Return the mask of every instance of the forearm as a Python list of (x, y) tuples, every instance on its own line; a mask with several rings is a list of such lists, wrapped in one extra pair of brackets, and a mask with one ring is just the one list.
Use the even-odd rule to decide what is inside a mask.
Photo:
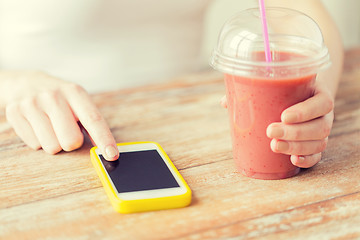
[(294, 0), (267, 0), (267, 7), (274, 7), (274, 6), (290, 8), (303, 12), (308, 15), (315, 20), (318, 24), (323, 34), (325, 44), (329, 50), (331, 62), (332, 63), (330, 67), (324, 71), (319, 73), (317, 80), (320, 84), (327, 87), (331, 93), (334, 98), (338, 87), (343, 67), (343, 63), (344, 53), (342, 42), (339, 32), (333, 20), (323, 5), (320, 0), (304, 0), (300, 1)]
[(344, 55), (344, 51), (342, 41), (339, 32), (330, 16), (326, 16), (321, 18), (317, 21), (321, 28), (324, 38), (325, 43), (328, 48), (330, 54), (331, 66), (324, 71), (319, 73), (317, 79), (318, 82), (327, 87), (330, 91), (333, 97), (335, 98), (342, 72), (343, 68)]

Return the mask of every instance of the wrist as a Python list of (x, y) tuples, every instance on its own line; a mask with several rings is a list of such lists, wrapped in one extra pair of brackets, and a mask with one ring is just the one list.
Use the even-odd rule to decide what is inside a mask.
[(3, 107), (10, 103), (22, 98), (34, 95), (41, 91), (48, 89), (53, 89), (57, 87), (62, 81), (51, 76), (41, 71), (0, 71), (0, 106)]

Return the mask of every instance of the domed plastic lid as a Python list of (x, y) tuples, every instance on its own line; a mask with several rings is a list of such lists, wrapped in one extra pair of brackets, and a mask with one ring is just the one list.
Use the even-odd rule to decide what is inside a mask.
[(214, 50), (209, 64), (214, 68), (222, 72), (241, 76), (245, 76), (277, 78), (282, 78), (311, 75), (326, 67), (330, 64), (328, 50), (324, 44), (321, 31), (315, 21), (308, 16), (300, 12), (294, 10), (282, 8), (267, 8), (266, 13), (269, 35), (269, 40), (272, 62), (266, 62), (265, 57), (261, 22), (259, 10), (254, 8), (243, 11), (234, 16), (225, 23), (220, 33), (217, 44)]

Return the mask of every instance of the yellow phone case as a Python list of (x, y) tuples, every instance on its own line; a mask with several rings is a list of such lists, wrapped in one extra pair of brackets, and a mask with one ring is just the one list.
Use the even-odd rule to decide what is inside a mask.
[(191, 190), (185, 181), (169, 158), (165, 152), (159, 144), (155, 142), (130, 142), (126, 143), (118, 143), (117, 146), (135, 144), (151, 143), (156, 144), (165, 157), (169, 164), (169, 165), (175, 172), (186, 189), (186, 192), (183, 194), (164, 197), (144, 199), (129, 200), (121, 199), (118, 197), (116, 188), (114, 189), (102, 165), (100, 160), (95, 151), (97, 147), (93, 147), (90, 151), (91, 161), (96, 170), (97, 173), (108, 196), (112, 205), (117, 212), (124, 213), (130, 213), (148, 211), (177, 208), (188, 206), (191, 202)]

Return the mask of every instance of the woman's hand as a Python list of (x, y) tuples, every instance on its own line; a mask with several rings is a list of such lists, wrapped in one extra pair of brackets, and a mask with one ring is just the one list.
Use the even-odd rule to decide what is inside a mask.
[[(313, 97), (292, 106), (283, 111), (281, 115), (281, 122), (276, 122), (269, 125), (266, 132), (267, 136), (272, 139), (270, 144), (273, 152), (291, 155), (290, 159), (293, 164), (299, 167), (306, 168), (312, 167), (321, 160), (321, 153), (325, 150), (330, 132), (332, 127), (334, 116), (333, 110), (334, 106), (334, 100), (329, 90), (319, 84), (315, 87), (315, 93)], [(227, 107), (226, 96), (221, 101), (221, 105), (226, 108)]]
[(332, 95), (326, 88), (318, 84), (316, 87), (314, 96), (300, 103), (294, 105), (284, 110), (281, 116), (281, 122), (278, 122), (270, 124), (267, 129), (267, 137), (272, 138), (271, 143), (271, 148), (273, 152), (291, 155), (291, 160), (293, 164), (299, 167), (306, 168), (312, 167), (321, 160), (321, 153), (325, 150), (330, 132), (332, 127), (334, 116), (334, 101)]
[(13, 82), (13, 90), (6, 94), (6, 116), (8, 121), (12, 126), (19, 137), (29, 146), (34, 149), (42, 149), (48, 153), (55, 154), (62, 150), (67, 151), (71, 151), (81, 147), (84, 139), (79, 123), (84, 127), (94, 144), (98, 146), (107, 160), (115, 160), (119, 157), (115, 141), (106, 122), (96, 107), (91, 100), (89, 95), (81, 86), (57, 79), (41, 72), (12, 72), (8, 73), (1, 73), (1, 81), (6, 83)]

